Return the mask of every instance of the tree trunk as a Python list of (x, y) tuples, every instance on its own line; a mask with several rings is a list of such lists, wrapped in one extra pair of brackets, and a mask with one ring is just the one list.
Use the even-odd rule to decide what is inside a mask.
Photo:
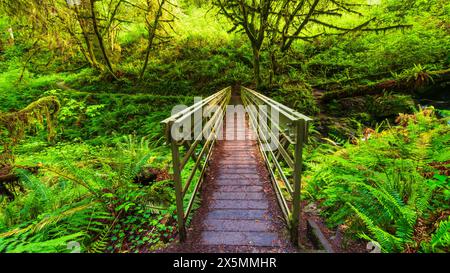
[(95, 0), (90, 0), (91, 8), (91, 13), (94, 32), (96, 36), (99, 43), (99, 46), (106, 65), (109, 71), (114, 78), (117, 79), (116, 75), (114, 74), (112, 66), (106, 52), (106, 50), (104, 46), (103, 40), (98, 28), (96, 15), (95, 12)]
[[(94, 54), (91, 42), (82, 20), (83, 20), (80, 15), (80, 12), (77, 6), (78, 5), (74, 5), (74, 10), (76, 14), (78, 23), (79, 23), (81, 29), (82, 35), (86, 45), (86, 50), (88, 54), (84, 54), (86, 58), (93, 68), (99, 69), (98, 68), (98, 64)], [(76, 36), (75, 32), (72, 36), (76, 37)]]
[(273, 85), (274, 79), (277, 74), (277, 63), (275, 53), (272, 49), (270, 52), (271, 67), (270, 71), (269, 84), (271, 86)]
[(156, 31), (158, 27), (159, 21), (162, 15), (162, 11), (165, 0), (162, 0), (159, 5), (157, 13), (156, 13), (154, 21), (152, 25), (147, 22), (148, 24), (148, 45), (146, 50), (146, 54), (143, 67), (142, 67), (139, 79), (142, 79), (146, 70), (148, 64), (149, 58), (150, 53), (153, 46), (153, 42), (155, 37)]
[(254, 76), (256, 85), (256, 89), (258, 89), (261, 87), (262, 83), (262, 81), (260, 71), (260, 49), (255, 46), (253, 46), (253, 60)]
[(151, 50), (151, 46), (154, 35), (150, 35), (153, 37), (149, 38), (149, 44), (146, 50), (146, 54), (143, 66), (141, 70), (141, 72), (139, 77), (140, 81), (143, 77), (147, 68), (148, 63), (149, 59), (149, 57)]
[(10, 174), (6, 175), (0, 175), (0, 184), (9, 183), (17, 181), (20, 178), (17, 175), (13, 174)]

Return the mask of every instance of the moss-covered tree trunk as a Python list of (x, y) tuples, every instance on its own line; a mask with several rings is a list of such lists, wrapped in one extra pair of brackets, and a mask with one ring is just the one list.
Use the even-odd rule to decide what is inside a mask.
[(91, 16), (93, 27), (94, 32), (97, 38), (101, 52), (107, 68), (111, 75), (115, 78), (117, 78), (115, 74), (114, 73), (112, 66), (104, 45), (102, 36), (100, 32), (98, 27), (96, 14), (95, 9), (95, 0), (90, 0), (91, 8)]
[(256, 89), (259, 89), (262, 85), (262, 81), (260, 67), (260, 49), (256, 47), (258, 46), (253, 46), (253, 66)]
[[(92, 43), (90, 39), (89, 40), (89, 35), (85, 25), (85, 20), (80, 13), (80, 11), (77, 5), (74, 5), (74, 9), (77, 19), (78, 23), (80, 27), (82, 36), (86, 47), (86, 51), (84, 55), (85, 57), (92, 67), (98, 69), (99, 67), (93, 49)], [(81, 48), (84, 52), (84, 49), (81, 44)], [(75, 37), (76, 37), (76, 34), (71, 35)]]

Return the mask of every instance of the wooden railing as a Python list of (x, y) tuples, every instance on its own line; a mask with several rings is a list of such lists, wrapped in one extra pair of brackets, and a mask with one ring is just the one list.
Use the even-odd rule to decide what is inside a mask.
[[(296, 245), (298, 244), (298, 232), (300, 209), (301, 176), (302, 172), (302, 153), (304, 145), (307, 141), (308, 127), (312, 119), (253, 90), (243, 87), (241, 89), (241, 96), (247, 111), (251, 125), (257, 136), (259, 146), (271, 176), (272, 183), (276, 193), (277, 199), (282, 210), (285, 220), (289, 227), (292, 242)], [(268, 111), (260, 111), (262, 105)], [(262, 118), (268, 122), (260, 122)]]
[[(312, 119), (253, 90), (241, 87), (241, 97), (247, 112), (249, 120), (257, 138), (261, 152), (271, 176), (271, 181), (284, 217), (290, 230), (292, 242), (297, 246), (300, 209), (300, 199), (302, 164), (302, 153), (304, 145), (307, 141), (308, 127)], [(221, 131), (226, 108), (231, 96), (231, 87), (227, 87), (211, 96), (202, 100), (162, 121), (165, 126), (166, 136), (172, 150), (173, 168), (173, 177), (175, 185), (178, 227), (180, 236), (180, 241), (184, 241), (186, 237), (185, 225), (193, 205), (195, 197), (202, 183), (205, 170), (214, 144)], [(189, 134), (183, 131), (186, 127), (190, 127)], [(266, 107), (266, 111), (260, 111), (261, 107)], [(264, 119), (268, 122), (260, 122)]]
[(162, 122), (165, 128), (166, 137), (171, 147), (172, 152), (173, 174), (173, 178), (175, 185), (177, 217), (180, 241), (185, 241), (186, 235), (185, 224), (194, 203), (195, 197), (202, 183), (205, 170), (214, 144), (221, 130), (226, 106), (230, 100), (231, 94), (231, 86), (220, 91), (171, 116)]

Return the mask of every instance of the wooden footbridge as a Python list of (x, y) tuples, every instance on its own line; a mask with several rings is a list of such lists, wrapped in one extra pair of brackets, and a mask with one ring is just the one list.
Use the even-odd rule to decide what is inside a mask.
[[(302, 149), (307, 140), (308, 125), (311, 119), (253, 90), (242, 87), (236, 91), (228, 87), (178, 112), (162, 122), (165, 126), (167, 139), (171, 146), (173, 162), (173, 177), (175, 184), (178, 228), (180, 241), (195, 251), (221, 250), (237, 252), (248, 249), (253, 251), (257, 249), (275, 251), (285, 249), (291, 245), (285, 238), (290, 238), (292, 245), (298, 245), (298, 231), (300, 211), (300, 196), (302, 165)], [(198, 207), (192, 218), (191, 212), (194, 207)], [(185, 228), (189, 221), (189, 229)]]

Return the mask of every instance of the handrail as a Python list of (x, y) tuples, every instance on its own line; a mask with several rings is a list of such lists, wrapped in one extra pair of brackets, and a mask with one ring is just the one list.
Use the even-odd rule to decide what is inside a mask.
[[(161, 122), (165, 128), (166, 137), (171, 146), (172, 153), (173, 177), (175, 188), (178, 226), (180, 237), (180, 241), (184, 241), (186, 237), (185, 223), (189, 216), (197, 193), (203, 181), (204, 175), (213, 146), (220, 132), (226, 107), (231, 97), (231, 87), (227, 87), (212, 95), (173, 115)], [(174, 139), (172, 133), (174, 126), (179, 129), (188, 120), (192, 121), (190, 131), (194, 133), (201, 128), (201, 135), (194, 136), (193, 142), (185, 139)], [(195, 114), (201, 114), (201, 122), (196, 123)], [(194, 165), (189, 169), (187, 168), (191, 159)], [(184, 156), (180, 156), (182, 151), (181, 146), (185, 148)], [(187, 179), (183, 181), (184, 174), (187, 174)], [(185, 207), (185, 200), (188, 196), (187, 204)], [(216, 111), (220, 109), (223, 111)]]
[[(298, 232), (300, 209), (300, 199), (302, 164), (302, 153), (304, 145), (307, 141), (308, 127), (312, 119), (251, 89), (241, 87), (241, 98), (246, 108), (250, 123), (257, 137), (260, 150), (270, 174), (272, 184), (284, 217), (289, 227), (293, 243), (298, 245)], [(226, 107), (231, 97), (231, 87), (228, 87), (202, 100), (162, 121), (164, 125), (167, 139), (171, 146), (172, 153), (173, 175), (175, 186), (178, 228), (180, 236), (180, 241), (184, 241), (186, 237), (185, 225), (191, 211), (197, 193), (202, 184), (206, 168), (215, 142), (221, 131)], [(172, 134), (174, 128), (183, 128), (187, 123), (190, 127), (189, 133), (194, 132), (194, 139), (186, 139), (186, 135), (176, 140)], [(277, 149), (267, 149), (268, 141), (275, 142)], [(266, 106), (269, 111), (265, 112), (257, 111), (259, 106)], [(261, 118), (266, 118), (270, 122), (260, 122)], [(201, 120), (196, 120), (197, 114), (201, 114)], [(277, 118), (272, 114), (277, 112)], [(277, 135), (271, 129), (276, 129)], [(196, 132), (201, 134), (195, 136)]]
[[(302, 162), (302, 154), (303, 148), (307, 141), (308, 128), (312, 119), (251, 89), (241, 87), (241, 97), (246, 107), (249, 117), (250, 123), (256, 134), (258, 139), (260, 150), (270, 174), (272, 185), (275, 190), (277, 199), (290, 230), (291, 239), (294, 244), (298, 246), (298, 231), (300, 211), (300, 198), (301, 184)], [(271, 149), (267, 149), (268, 137), (275, 142), (277, 148), (275, 152)], [(266, 106), (270, 110), (265, 113), (257, 112), (257, 107)], [(259, 122), (258, 117), (262, 116), (270, 121), (268, 122)], [(278, 137), (272, 132), (272, 128), (277, 129)], [(278, 113), (277, 117), (273, 117), (273, 113)]]

